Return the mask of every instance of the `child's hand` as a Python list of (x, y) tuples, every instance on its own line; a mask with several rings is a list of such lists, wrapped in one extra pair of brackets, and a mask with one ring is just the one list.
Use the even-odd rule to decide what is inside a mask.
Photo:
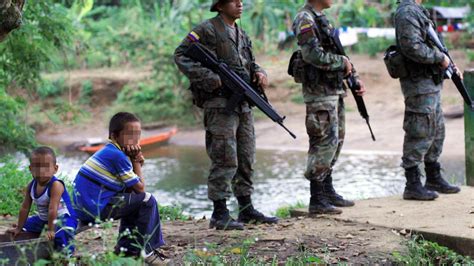
[(127, 145), (123, 148), (125, 153), (125, 154), (131, 158), (133, 160), (135, 159), (137, 155), (141, 153), (141, 149), (140, 145)]
[(55, 232), (53, 231), (47, 230), (49, 231), (47, 231), (45, 236), (47, 240), (52, 241), (50, 240), (54, 240), (55, 234)]
[(15, 238), (20, 234), (21, 230), (21, 229), (17, 227), (14, 227), (9, 229), (8, 228), (7, 233), (13, 234), (11, 235)]
[(133, 162), (141, 163), (139, 164), (142, 166), (144, 165), (145, 159), (142, 153), (140, 151), (139, 154), (137, 154), (133, 160)]

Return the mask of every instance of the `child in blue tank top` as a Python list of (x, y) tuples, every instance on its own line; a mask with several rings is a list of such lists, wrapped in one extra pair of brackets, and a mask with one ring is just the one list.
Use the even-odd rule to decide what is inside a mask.
[[(71, 255), (74, 251), (73, 239), (77, 225), (77, 221), (71, 203), (69, 195), (63, 182), (55, 177), (58, 168), (54, 151), (50, 148), (46, 147), (40, 147), (31, 152), (29, 169), (34, 179), (28, 184), (25, 197), (20, 210), (17, 226), (8, 230), (15, 237), (22, 231), (37, 233), (41, 233), (46, 228), (46, 238), (51, 241), (54, 241), (54, 246), (56, 250), (63, 251), (67, 254)], [(32, 204), (36, 204), (38, 214), (28, 217)]]

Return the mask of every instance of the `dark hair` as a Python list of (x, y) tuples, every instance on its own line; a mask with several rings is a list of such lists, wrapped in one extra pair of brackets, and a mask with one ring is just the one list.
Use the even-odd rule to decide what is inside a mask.
[(132, 113), (124, 112), (119, 112), (112, 117), (109, 124), (109, 138), (112, 138), (112, 136), (117, 136), (124, 128), (126, 123), (133, 122), (140, 122), (139, 118), (133, 114)]
[(56, 164), (56, 156), (54, 150), (49, 147), (45, 146), (40, 146), (42, 147), (35, 148), (31, 153), (29, 158), (31, 163), (31, 161), (32, 157), (36, 155), (51, 155), (52, 159), (53, 157), (54, 164)]

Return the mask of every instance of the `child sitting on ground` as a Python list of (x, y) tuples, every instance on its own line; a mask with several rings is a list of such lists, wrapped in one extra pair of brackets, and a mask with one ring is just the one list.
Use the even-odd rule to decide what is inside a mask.
[[(57, 172), (58, 168), (54, 151), (48, 147), (39, 147), (32, 151), (30, 158), (30, 164), (29, 169), (34, 179), (28, 185), (26, 189), (26, 194), (21, 207), (19, 214), (18, 222), (16, 226), (8, 230), (15, 238), (22, 231), (37, 233), (41, 233), (46, 225), (46, 237), (49, 241), (54, 240), (54, 246), (56, 250), (65, 252), (68, 256), (74, 252), (74, 244), (72, 243), (77, 225), (77, 221), (71, 204), (69, 195), (63, 182), (54, 176)], [(38, 214), (28, 217), (33, 202), (36, 205)]]
[(82, 223), (92, 223), (98, 220), (121, 219), (119, 230), (119, 238), (115, 249), (116, 253), (124, 252), (128, 256), (138, 257), (142, 254), (147, 262), (163, 256), (156, 250), (164, 244), (161, 229), (157, 202), (151, 194), (145, 191), (145, 181), (141, 170), (144, 160), (139, 143), (141, 132), (141, 124), (138, 118), (131, 113), (119, 112), (112, 117), (109, 124), (109, 143), (86, 161), (79, 170), (74, 183), (74, 207), (78, 216)]

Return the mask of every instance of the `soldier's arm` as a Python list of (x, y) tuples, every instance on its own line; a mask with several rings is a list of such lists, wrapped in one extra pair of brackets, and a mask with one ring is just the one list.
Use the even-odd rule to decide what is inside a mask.
[(319, 68), (330, 71), (341, 71), (345, 68), (343, 56), (327, 52), (324, 51), (316, 34), (314, 28), (315, 23), (314, 23), (313, 19), (308, 16), (304, 16), (297, 20), (294, 26), (295, 34), (298, 40), (298, 44), (301, 48), (303, 60)]
[[(209, 40), (214, 39), (214, 46), (215, 44), (215, 36), (213, 32), (206, 29), (203, 25), (199, 25), (188, 34), (188, 35), (176, 49), (174, 55), (175, 62), (182, 73), (183, 73), (189, 78), (190, 82), (198, 85), (197, 87), (204, 90), (211, 91), (220, 87), (221, 82), (219, 76), (211, 70), (202, 66), (201, 63), (197, 62), (185, 55), (185, 53), (192, 43), (198, 42), (206, 46), (210, 51), (215, 53), (215, 48)], [(208, 40), (205, 44), (203, 41), (204, 39)]]
[(261, 66), (256, 63), (256, 60), (252, 49), (253, 49), (251, 40), (250, 39), (247, 35), (245, 35), (246, 41), (248, 44), (250, 51), (250, 60), (251, 62), (250, 67), (251, 73), (263, 73), (266, 77), (267, 75), (266, 71), (261, 67)]
[(417, 19), (417, 15), (410, 11), (409, 11), (397, 16), (396, 21), (397, 36), (401, 51), (405, 56), (415, 62), (423, 64), (437, 64), (443, 62), (444, 58), (444, 54), (442, 52), (428, 46), (423, 38), (424, 25)]

